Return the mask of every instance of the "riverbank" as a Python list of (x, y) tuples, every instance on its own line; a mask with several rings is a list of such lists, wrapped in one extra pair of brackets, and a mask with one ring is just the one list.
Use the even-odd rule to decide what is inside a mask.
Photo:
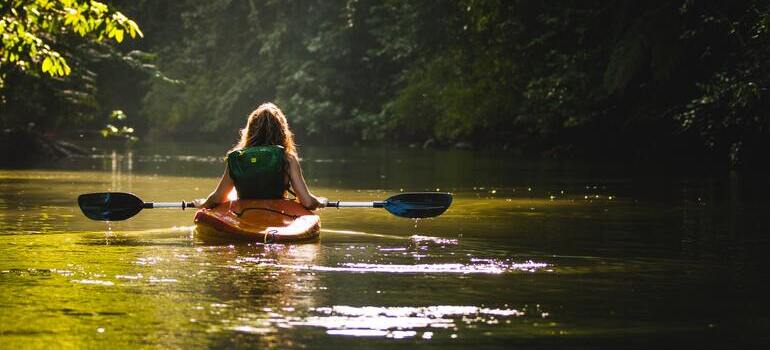
[(0, 148), (4, 150), (0, 154), (0, 166), (13, 166), (33, 164), (48, 161), (53, 161), (66, 158), (86, 156), (90, 154), (88, 150), (73, 143), (60, 140), (50, 137), (33, 130), (25, 129), (6, 129), (0, 131)]

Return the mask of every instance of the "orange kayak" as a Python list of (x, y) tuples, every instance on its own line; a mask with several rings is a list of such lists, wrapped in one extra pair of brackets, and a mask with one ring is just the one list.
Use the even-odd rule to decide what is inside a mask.
[(219, 243), (237, 241), (246, 241), (266, 243), (293, 243), (313, 240), (319, 237), (320, 225), (320, 217), (294, 201), (282, 199), (272, 199), (268, 200), (238, 200), (225, 202), (212, 209), (201, 209), (197, 211), (195, 218), (197, 237), (207, 243)]

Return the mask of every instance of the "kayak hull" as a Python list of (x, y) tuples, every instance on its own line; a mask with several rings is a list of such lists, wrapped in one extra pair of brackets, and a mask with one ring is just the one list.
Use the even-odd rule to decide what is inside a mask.
[(320, 218), (295, 201), (282, 199), (272, 199), (268, 200), (238, 200), (225, 202), (212, 209), (201, 209), (197, 211), (195, 218), (197, 237), (208, 243), (244, 242), (277, 243), (294, 243), (311, 241), (319, 238), (320, 228)]

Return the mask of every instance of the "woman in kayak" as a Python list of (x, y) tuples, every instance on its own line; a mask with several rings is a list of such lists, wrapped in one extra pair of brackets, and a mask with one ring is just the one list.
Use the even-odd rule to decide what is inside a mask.
[(249, 115), (245, 128), (241, 129), (241, 138), (237, 145), (228, 153), (224, 173), (215, 190), (205, 199), (197, 199), (194, 204), (199, 208), (212, 208), (225, 200), (234, 187), (240, 199), (277, 199), (286, 197), (287, 192), (294, 194), (302, 205), (310, 210), (325, 206), (326, 198), (314, 196), (309, 190), (302, 173), (292, 133), (283, 112), (273, 103), (263, 103)]

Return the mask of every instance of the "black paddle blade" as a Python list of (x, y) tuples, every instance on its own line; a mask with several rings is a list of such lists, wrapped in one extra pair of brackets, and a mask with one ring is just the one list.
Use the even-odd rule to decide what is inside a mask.
[(106, 221), (119, 221), (127, 219), (135, 215), (142, 210), (144, 204), (142, 200), (130, 193), (107, 192), (95, 193), (83, 194), (78, 197), (78, 204), (84, 215), (93, 220)]
[(428, 192), (417, 192), (413, 193), (404, 193), (388, 198), (385, 202), (384, 208), (389, 212), (397, 216), (409, 218), (421, 218), (434, 217), (442, 214), (448, 209), (452, 202), (452, 196), (450, 193)]

